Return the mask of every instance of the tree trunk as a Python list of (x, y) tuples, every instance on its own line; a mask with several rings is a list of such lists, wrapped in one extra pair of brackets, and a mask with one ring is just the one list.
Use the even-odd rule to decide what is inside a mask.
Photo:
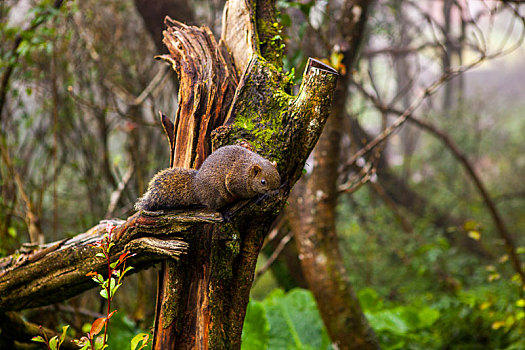
[[(164, 41), (171, 54), (161, 57), (171, 63), (179, 75), (181, 86), (179, 92), (179, 108), (173, 124), (165, 118), (163, 122), (171, 145), (173, 165), (197, 168), (211, 151), (223, 145), (242, 141), (251, 144), (260, 154), (277, 161), (283, 184), (279, 195), (265, 200), (250, 201), (240, 208), (230, 208), (230, 213), (235, 213), (230, 222), (220, 225), (209, 225), (199, 230), (198, 239), (190, 240), (187, 256), (179, 262), (166, 261), (160, 271), (155, 330), (154, 349), (194, 349), (239, 348), (244, 318), (258, 255), (265, 235), (285, 201), (291, 187), (300, 176), (303, 164), (314, 145), (328, 115), (331, 98), (335, 85), (335, 71), (319, 62), (310, 60), (299, 95), (295, 98), (287, 94), (290, 89), (288, 78), (282, 74), (282, 56), (280, 40), (273, 40), (277, 33), (275, 13), (272, 3), (259, 2), (229, 1), (224, 11), (222, 40), (217, 44), (208, 28), (189, 27), (170, 20)], [(264, 29), (257, 32), (256, 21)]]
[[(340, 79), (335, 96), (331, 115), (315, 150), (312, 172), (306, 181), (292, 193), (289, 209), (290, 226), (294, 232), (302, 266), (309, 288), (315, 296), (320, 312), (329, 334), (339, 349), (379, 349), (379, 344), (361, 309), (348, 277), (339, 248), (336, 227), (336, 207), (339, 192), (337, 188), (338, 170), (340, 163), (340, 144), (342, 133), (342, 121), (348, 96), (347, 91), (349, 77), (346, 73)], [(348, 1), (345, 7), (345, 22), (344, 45), (345, 49), (343, 63), (349, 71), (353, 65), (363, 36), (368, 13), (369, 1)]]

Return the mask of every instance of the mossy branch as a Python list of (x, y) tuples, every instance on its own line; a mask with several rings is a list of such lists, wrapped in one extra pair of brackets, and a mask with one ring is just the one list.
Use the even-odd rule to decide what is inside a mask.
[[(95, 256), (99, 251), (90, 245), (102, 239), (106, 231), (106, 223), (100, 223), (86, 232), (73, 237), (39, 247), (25, 247), (13, 255), (0, 259), (0, 311), (18, 310), (47, 305), (65, 300), (96, 286), (86, 274), (92, 271), (103, 273), (107, 267), (105, 260)], [(178, 211), (156, 216), (151, 216), (144, 213), (137, 213), (126, 220), (112, 220), (108, 222), (116, 226), (112, 240), (116, 244), (111, 248), (112, 260), (117, 259), (122, 253), (129, 251), (134, 255), (127, 260), (134, 268), (134, 272), (147, 268), (165, 258), (176, 259), (187, 250), (187, 244), (182, 237), (186, 238), (187, 233), (196, 226), (212, 222), (223, 222), (220, 214), (207, 211)]]

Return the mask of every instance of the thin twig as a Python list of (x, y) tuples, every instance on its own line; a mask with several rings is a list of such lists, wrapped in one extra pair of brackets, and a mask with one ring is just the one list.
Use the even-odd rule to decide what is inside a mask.
[(262, 274), (263, 274), (268, 270), (278, 257), (285, 247), (288, 242), (292, 239), (293, 235), (293, 231), (290, 231), (287, 235), (282, 238), (278, 245), (273, 252), (266, 262), (265, 265), (258, 270), (255, 275), (254, 282), (258, 280)]
[(126, 186), (130, 180), (132, 176), (134, 171), (133, 167), (129, 167), (122, 179), (118, 184), (116, 189), (111, 193), (110, 199), (107, 210), (105, 215), (106, 219), (113, 217), (116, 207), (119, 201)]
[(465, 155), (451, 138), (444, 132), (440, 130), (435, 126), (428, 122), (418, 118), (406, 111), (401, 111), (392, 107), (386, 106), (376, 99), (373, 94), (366, 92), (362, 86), (359, 89), (364, 93), (366, 97), (372, 101), (377, 108), (384, 112), (401, 115), (396, 121), (404, 117), (403, 121), (408, 120), (419, 127), (435, 136), (442, 141), (453, 154), (457, 160), (461, 163), (478, 190), (491, 215), (497, 229), (505, 244), (505, 248), (516, 271), (519, 275), (523, 284), (525, 284), (525, 274), (518, 255), (516, 251), (516, 245), (512, 236), (508, 230), (505, 223), (494, 202), (487, 191), (486, 187)]

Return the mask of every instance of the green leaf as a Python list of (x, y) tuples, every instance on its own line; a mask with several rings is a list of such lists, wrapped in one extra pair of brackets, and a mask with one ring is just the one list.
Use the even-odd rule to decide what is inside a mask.
[(262, 303), (250, 299), (247, 309), (242, 334), (241, 349), (267, 349), (268, 347), (269, 324)]
[(95, 340), (95, 349), (97, 350), (101, 350), (105, 348), (106, 347), (103, 342), (103, 336), (99, 337)]
[(135, 335), (131, 341), (130, 346), (131, 350), (136, 350), (140, 342), (142, 342), (142, 344), (141, 348), (148, 342), (149, 338), (149, 334), (145, 333), (140, 333), (136, 335)]
[(59, 346), (62, 344), (66, 336), (67, 331), (69, 327), (69, 325), (66, 325), (62, 327), (62, 333), (60, 337)]
[(286, 294), (281, 290), (276, 290), (269, 295), (262, 303), (270, 326), (269, 333), (268, 349), (306, 348), (323, 349), (329, 348), (330, 341), (319, 314), (316, 303), (311, 292), (301, 289), (294, 289)]
[(419, 323), (418, 328), (427, 328), (431, 326), (438, 320), (440, 316), (440, 312), (437, 310), (433, 309), (429, 307), (425, 307), (425, 308), (420, 309), (418, 313)]
[(364, 288), (358, 292), (358, 299), (361, 306), (364, 310), (369, 311), (377, 311), (383, 308), (383, 302), (379, 296), (376, 291), (370, 288)]
[(104, 299), (108, 299), (107, 289), (106, 291), (106, 289), (102, 289), (99, 293)]
[(122, 276), (128, 272), (129, 271), (133, 269), (134, 269), (134, 267), (130, 266), (128, 267), (122, 272)]
[(375, 331), (389, 331), (395, 334), (402, 335), (406, 334), (409, 330), (409, 327), (403, 318), (396, 311), (390, 310), (384, 310), (373, 314), (365, 313), (368, 320), (370, 324)]
[(120, 283), (118, 284), (112, 288), (110, 292), (111, 297), (112, 299), (118, 289), (122, 284), (123, 283)]
[(32, 341), (45, 343), (45, 341), (43, 337), (41, 336), (36, 336), (31, 339)]
[(427, 307), (419, 308), (403, 306), (400, 306), (395, 308), (384, 310), (374, 313), (366, 313), (366, 316), (374, 330), (381, 332), (382, 331), (387, 331), (399, 335), (404, 335), (418, 329), (431, 327), (436, 322), (440, 315), (440, 311)]
[(118, 259), (117, 261), (114, 262), (110, 264), (110, 268), (112, 269), (116, 269), (115, 268), (119, 263)]
[(58, 350), (58, 338), (56, 335), (49, 340), (49, 348), (52, 350)]
[(8, 233), (12, 238), (16, 238), (17, 237), (17, 233), (16, 228), (13, 227), (9, 227), (8, 229)]
[(96, 258), (97, 257), (105, 258), (105, 257), (104, 253), (100, 252), (96, 254)]
[(89, 323), (84, 323), (81, 328), (83, 333), (87, 333), (89, 332), (91, 328), (91, 324)]

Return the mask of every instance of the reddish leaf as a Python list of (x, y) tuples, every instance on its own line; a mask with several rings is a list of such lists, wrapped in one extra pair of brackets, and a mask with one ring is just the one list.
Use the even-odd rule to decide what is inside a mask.
[(90, 333), (90, 337), (91, 339), (101, 331), (103, 326), (104, 326), (105, 320), (105, 318), (97, 318), (93, 323), (91, 327)]
[(127, 258), (130, 253), (131, 252), (127, 251), (126, 252), (121, 254), (119, 257), (119, 262), (122, 263), (126, 258), (127, 260)]

